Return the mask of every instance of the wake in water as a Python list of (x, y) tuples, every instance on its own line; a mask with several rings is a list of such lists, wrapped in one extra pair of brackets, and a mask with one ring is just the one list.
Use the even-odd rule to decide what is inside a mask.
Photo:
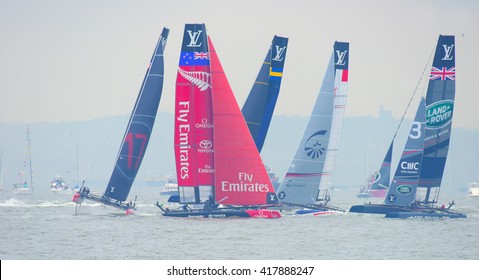
[[(56, 200), (50, 201), (42, 200), (34, 201), (30, 201), (18, 200), (14, 198), (11, 198), (0, 202), (0, 207), (19, 207), (23, 208), (36, 207), (44, 207), (42, 208), (51, 207), (64, 207), (75, 206), (75, 204), (71, 201), (60, 201)], [(81, 206), (84, 207), (97, 207), (102, 206), (101, 204), (97, 203), (86, 203)]]

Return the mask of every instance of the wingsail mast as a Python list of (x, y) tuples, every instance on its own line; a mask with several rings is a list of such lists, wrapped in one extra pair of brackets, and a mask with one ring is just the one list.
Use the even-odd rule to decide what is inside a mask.
[(349, 57), (349, 43), (341, 42), (335, 42), (334, 47), (334, 69), (335, 73), (334, 80), (334, 100), (330, 133), (329, 143), (327, 147), (326, 157), (320, 182), (319, 191), (323, 190), (324, 194), (322, 197), (318, 191), (318, 200), (328, 199), (329, 195), (326, 191), (332, 187), (334, 166), (339, 148), (340, 135), (342, 126), (348, 93), (348, 79)]
[(205, 24), (185, 24), (183, 40), (176, 83), (174, 144), (180, 204), (197, 204), (203, 202), (213, 195), (215, 165), (214, 164), (213, 123), (211, 108), (211, 85), (210, 62)]
[(439, 38), (433, 63), (429, 79), (429, 84), (426, 97), (426, 123), (424, 149), (424, 154), (422, 160), (416, 199), (426, 204), (435, 204), (437, 201), (448, 152), (451, 134), (455, 94), (455, 40), (454, 36), (441, 36)]
[[(298, 147), (294, 158), (284, 179), (279, 188), (278, 193), (280, 200), (283, 204), (309, 208), (317, 208), (321, 181), (326, 176), (331, 176), (341, 125), (347, 93), (349, 47), (348, 43), (335, 42), (334, 47), (323, 82), (309, 121), (301, 141)], [(326, 158), (329, 151), (330, 139), (334, 133), (333, 141), (335, 141), (331, 149), (332, 156), (328, 159)], [(325, 170), (326, 159), (329, 164)]]
[(275, 106), (279, 93), (287, 50), (288, 38), (274, 36), (272, 43), (263, 63), (261, 69), (242, 109), (242, 113), (254, 140), (258, 151), (261, 152), (267, 133), (272, 117)]
[(73, 200), (80, 203), (85, 198), (124, 210), (135, 209), (134, 202), (123, 203), (127, 198), (134, 180), (137, 174), (144, 156), (152, 131), (161, 97), (164, 75), (164, 63), (163, 54), (169, 32), (168, 28), (164, 28), (158, 41), (151, 59), (132, 113), (129, 120), (117, 157), (116, 163), (106, 189), (102, 196), (91, 194), (87, 187), (82, 187), (78, 194), (75, 195)]

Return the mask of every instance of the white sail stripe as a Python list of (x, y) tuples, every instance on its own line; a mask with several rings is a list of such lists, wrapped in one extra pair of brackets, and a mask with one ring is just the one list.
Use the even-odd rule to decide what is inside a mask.
[(152, 73), (148, 74), (148, 77), (152, 76), (157, 77), (164, 77), (164, 75), (160, 74), (150, 74)]

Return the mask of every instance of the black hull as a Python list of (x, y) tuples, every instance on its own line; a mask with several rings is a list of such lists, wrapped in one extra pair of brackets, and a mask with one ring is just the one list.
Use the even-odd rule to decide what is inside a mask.
[(444, 208), (439, 208), (423, 206), (396, 206), (381, 204), (367, 204), (363, 205), (356, 205), (351, 207), (350, 212), (356, 213), (375, 214), (384, 214), (386, 218), (414, 218), (418, 217), (431, 218), (467, 218), (466, 214), (461, 213), (457, 212)]
[(440, 212), (434, 211), (432, 212), (391, 212), (385, 215), (386, 218), (464, 218), (468, 217), (465, 214), (456, 212)]
[(408, 212), (415, 211), (415, 209), (409, 207), (403, 206), (396, 206), (381, 204), (366, 204), (362, 205), (356, 205), (351, 207), (349, 211), (350, 212), (356, 213), (375, 214), (387, 214), (391, 212)]
[(241, 218), (249, 218), (251, 217), (246, 211), (242, 210), (216, 210), (212, 211), (167, 211), (162, 213), (163, 216), (168, 217), (178, 217), (185, 218), (190, 217), (213, 218), (230, 218), (234, 217)]
[(158, 202), (154, 204), (162, 210), (162, 215), (166, 217), (170, 217), (187, 218), (191, 217), (206, 218), (259, 218), (272, 219), (281, 217), (281, 213), (277, 210), (254, 208), (247, 207), (231, 208), (217, 208), (193, 209), (171, 210), (164, 208)]

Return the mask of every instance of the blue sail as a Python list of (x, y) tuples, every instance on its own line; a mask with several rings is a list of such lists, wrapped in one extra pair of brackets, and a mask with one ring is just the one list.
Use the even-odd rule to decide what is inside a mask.
[(275, 106), (279, 93), (286, 56), (286, 51), (288, 42), (288, 38), (274, 36), (273, 41), (254, 84), (246, 101), (242, 109), (242, 113), (255, 142), (258, 151), (261, 152), (272, 117)]
[(134, 180), (140, 167), (143, 158), (151, 135), (157, 112), (161, 96), (164, 77), (164, 62), (163, 53), (169, 32), (168, 28), (164, 28), (159, 39), (149, 65), (138, 96), (131, 116), (118, 154), (116, 163), (112, 174), (104, 194), (104, 198), (109, 198), (118, 201), (125, 201), (129, 193)]
[(425, 123), (425, 101), (423, 97), (420, 103), (405, 146), (394, 176), (387, 194), (385, 198), (385, 204), (390, 205), (396, 205), (405, 206), (411, 204), (414, 200), (418, 183), (420, 171), (422, 166), (421, 162), (423, 155), (423, 150)]
[(429, 83), (426, 100), (426, 125), (424, 147), (424, 153), (420, 175), (417, 195), (416, 199), (426, 203), (436, 203), (447, 157), (451, 133), (455, 93), (455, 43), (454, 36), (442, 36), (441, 34), (436, 47), (436, 51), (429, 79)]

